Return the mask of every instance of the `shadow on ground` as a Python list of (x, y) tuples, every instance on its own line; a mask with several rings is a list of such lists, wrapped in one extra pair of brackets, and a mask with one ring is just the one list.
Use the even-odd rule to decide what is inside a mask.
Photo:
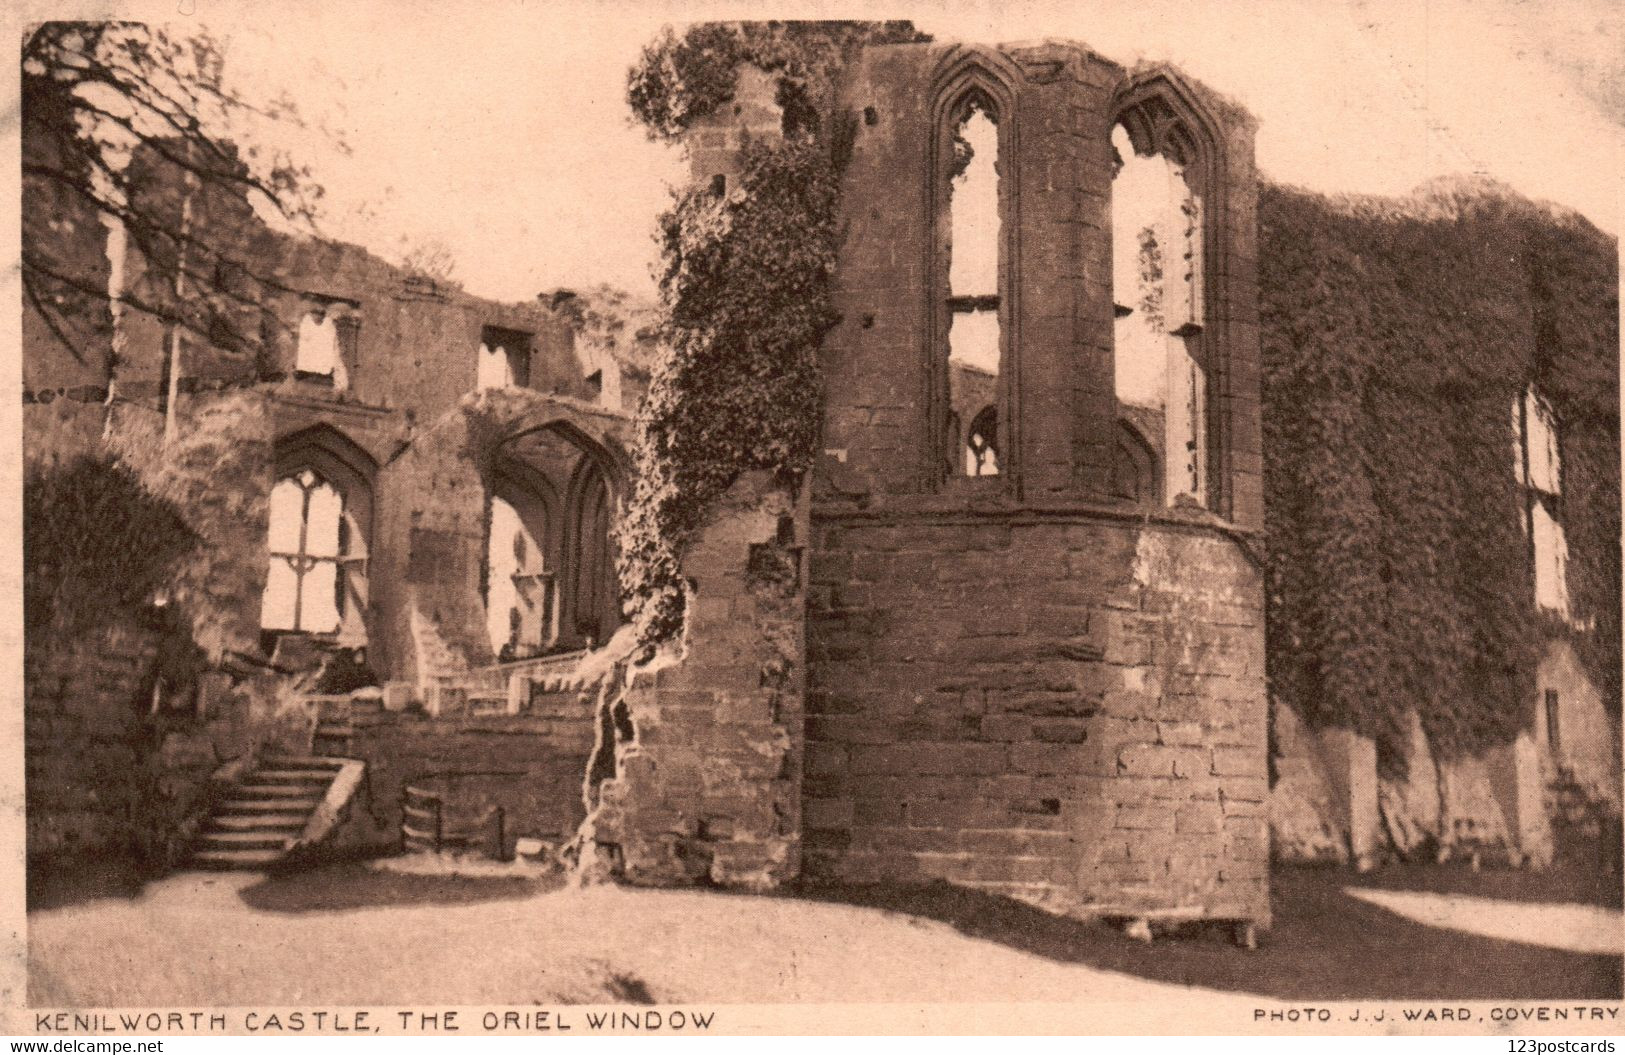
[[(1279, 867), (1272, 874), (1273, 925), (1252, 952), (1229, 943), (1222, 929), (1197, 925), (1148, 945), (1128, 938), (1113, 926), (1056, 916), (1012, 900), (948, 885), (819, 887), (800, 890), (794, 896), (882, 909), (944, 922), (964, 934), (1060, 962), (1082, 964), (1156, 981), (1288, 999), (1457, 1000), (1486, 999), (1621, 999), (1621, 958), (1580, 954), (1482, 937), (1419, 924), (1343, 893), (1346, 886), (1439, 891), (1534, 901), (1541, 877), (1521, 873), (1404, 866), (1361, 877), (1341, 868)], [(1546, 892), (1541, 901), (1580, 900)]]
[(155, 877), (150, 867), (132, 856), (109, 854), (93, 857), (78, 857), (28, 862), (26, 877), (26, 907), (29, 912), (54, 910), (107, 898), (132, 899), (138, 896), (148, 881)]
[[(1388, 866), (1363, 875), (1346, 871), (1340, 873), (1342, 885), (1390, 890), (1463, 895), (1524, 903), (1576, 903), (1620, 909), (1625, 891), (1619, 876), (1596, 868), (1556, 867), (1544, 870), (1492, 868), (1474, 871), (1466, 862), (1453, 862), (1441, 865), (1401, 864)], [(1278, 865), (1277, 873), (1285, 871)]]
[(562, 881), (555, 878), (410, 873), (373, 868), (361, 862), (343, 862), (310, 869), (273, 873), (239, 892), (244, 903), (255, 910), (292, 914), (401, 906), (449, 905), (530, 898), (558, 887)]

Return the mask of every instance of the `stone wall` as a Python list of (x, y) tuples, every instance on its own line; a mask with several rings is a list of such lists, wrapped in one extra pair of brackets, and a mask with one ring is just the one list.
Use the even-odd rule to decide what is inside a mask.
[(62, 642), (42, 632), (26, 647), (24, 665), (27, 855), (32, 867), (72, 867), (73, 860), (88, 857), (131, 858), (158, 870), (178, 862), (212, 799), (210, 778), (219, 763), (207, 727), (190, 715), (150, 714), (151, 675), (158, 648), (157, 635), (131, 623), (125, 623)]
[(1231, 540), (1181, 526), (1062, 517), (991, 516), (904, 520), (819, 516), (811, 568), (805, 836), (808, 877), (847, 882), (952, 880), (1067, 912), (1195, 908), (1201, 915), (1267, 921), (1261, 575)]
[[(1585, 673), (1571, 645), (1561, 640), (1549, 641), (1537, 671), (1536, 710), (1533, 738), (1542, 751), (1543, 763), (1553, 775), (1559, 767), (1567, 769), (1591, 797), (1619, 808), (1621, 801), (1621, 740), (1618, 719), (1610, 714), (1600, 694)], [(1556, 736), (1549, 727), (1545, 696), (1548, 690), (1558, 693)]]
[(1339, 729), (1322, 734), (1308, 727), (1291, 707), (1275, 700), (1271, 713), (1272, 786), (1268, 808), (1274, 857), (1283, 861), (1359, 863), (1362, 853), (1370, 855), (1377, 837), (1376, 818), (1368, 814), (1376, 809), (1377, 782), (1374, 744), (1368, 740), (1354, 747), (1352, 735)]
[(623, 669), (607, 681), (600, 701), (600, 732), (588, 789), (593, 808), (581, 831), (578, 867), (587, 877), (611, 876), (636, 884), (659, 885), (705, 882), (760, 890), (793, 878), (800, 870), (803, 660), (805, 502), (763, 472), (746, 473), (720, 500), (683, 558), (683, 574), (690, 584), (684, 638), (679, 647)]
[(138, 822), (148, 809), (151, 792), (144, 765), (151, 750), (151, 733), (142, 719), (142, 688), (157, 649), (154, 638), (133, 628), (124, 628), (78, 646), (27, 648), (24, 667), (28, 858), (135, 850)]
[(352, 736), (347, 755), (367, 762), (364, 790), (359, 800), (362, 832), (347, 835), (379, 846), (399, 843), (402, 796), (407, 783), (444, 793), (448, 801), (466, 809), (503, 808), (510, 853), (516, 838), (536, 838), (557, 846), (572, 836), (584, 817), (583, 782), (594, 741), (594, 697), (573, 692), (536, 693), (522, 715), (465, 715), (430, 718), (419, 712), (356, 712), (352, 718)]
[[(1554, 800), (1565, 769), (1591, 801), (1617, 809), (1620, 797), (1619, 730), (1565, 641), (1549, 640), (1537, 672), (1530, 730), (1512, 743), (1471, 756), (1440, 759), (1429, 743), (1417, 718), (1411, 716), (1405, 776), (1379, 777), (1373, 742), (1344, 730), (1313, 730), (1283, 701), (1274, 702), (1272, 754), (1275, 780), (1269, 799), (1274, 856), (1286, 861), (1334, 861), (1367, 867), (1388, 858), (1427, 859), (1474, 856), (1493, 863), (1543, 866), (1553, 858)], [(1545, 705), (1545, 691), (1557, 690), (1559, 735), (1555, 751)]]
[[(841, 104), (860, 118), (842, 197), (848, 233), (837, 271), (838, 324), (824, 341), (824, 453), (813, 482), (804, 871), (813, 880), (852, 882), (951, 880), (1073, 914), (1167, 912), (1268, 923), (1263, 586), (1254, 551), (1261, 515), (1252, 119), (1215, 95), (1165, 69), (1131, 72), (1077, 44), (983, 47), (940, 43), (868, 48), (844, 81)], [(1142, 105), (1198, 130), (1205, 228), (1203, 342), (1208, 356), (1212, 499), (1207, 509), (1114, 499), (1117, 423), (1111, 254), (1112, 126), (1127, 108)], [(999, 111), (1002, 233), (1000, 244), (1000, 476), (944, 477), (936, 416), (946, 417), (942, 304), (947, 129), (939, 124), (969, 89)]]
[[(1390, 859), (1425, 860), (1472, 858), (1496, 864), (1543, 867), (1553, 859), (1553, 824), (1550, 805), (1558, 775), (1549, 744), (1542, 741), (1544, 714), (1536, 722), (1536, 734), (1523, 733), (1513, 742), (1470, 756), (1444, 758), (1435, 754), (1415, 714), (1411, 716), (1405, 774), (1380, 777), (1374, 742), (1344, 729), (1312, 730), (1283, 702), (1274, 703), (1273, 744), (1275, 779), (1269, 806), (1274, 856), (1284, 861), (1331, 861), (1366, 868)], [(1618, 777), (1603, 770), (1595, 782), (1581, 784), (1599, 803), (1617, 803)]]

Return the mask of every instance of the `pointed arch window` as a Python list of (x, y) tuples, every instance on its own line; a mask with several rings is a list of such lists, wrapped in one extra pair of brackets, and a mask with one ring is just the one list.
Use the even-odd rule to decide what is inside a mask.
[(1143, 501), (1153, 505), (1195, 504), (1252, 523), (1261, 513), (1257, 500), (1258, 448), (1254, 353), (1256, 338), (1249, 323), (1255, 296), (1252, 262), (1234, 255), (1249, 248), (1254, 179), (1250, 170), (1250, 118), (1215, 107), (1202, 90), (1167, 68), (1153, 67), (1133, 72), (1118, 89), (1111, 114), (1112, 194), (1112, 277), (1115, 303), (1114, 354), (1118, 416), (1151, 445), (1158, 488)]
[(572, 575), (572, 621), (575, 634), (588, 645), (602, 645), (623, 620), (612, 527), (613, 499), (607, 478), (601, 468), (590, 458), (583, 458), (572, 488), (573, 497), (570, 522), (569, 571)]
[(1203, 200), (1191, 170), (1194, 151), (1184, 130), (1154, 106), (1163, 119), (1160, 124), (1141, 110), (1129, 114), (1114, 127), (1112, 141), (1116, 173), (1113, 189), (1112, 241), (1115, 312), (1114, 339), (1115, 386), (1118, 404), (1146, 423), (1161, 478), (1162, 494), (1145, 496), (1155, 504), (1171, 504), (1182, 497), (1206, 505), (1210, 502), (1209, 372), (1204, 335)]
[(939, 98), (932, 179), (935, 236), (931, 269), (934, 293), (929, 442), (936, 455), (936, 478), (995, 477), (1010, 474), (1013, 377), (1012, 300), (1010, 286), (1011, 194), (1009, 147), (1012, 141), (1010, 110), (998, 79), (976, 65), (955, 75)]
[(271, 635), (288, 632), (327, 636), (350, 648), (366, 644), (368, 540), (371, 516), (370, 460), (346, 439), (321, 427), (279, 443), (277, 478), (269, 494), (267, 534), (268, 566), (260, 618), (261, 629)]
[(271, 491), (269, 530), (270, 565), (262, 606), (262, 629), (336, 634), (363, 603), (352, 566), (366, 558), (365, 549), (346, 506), (345, 496), (315, 469), (304, 467), (279, 479)]

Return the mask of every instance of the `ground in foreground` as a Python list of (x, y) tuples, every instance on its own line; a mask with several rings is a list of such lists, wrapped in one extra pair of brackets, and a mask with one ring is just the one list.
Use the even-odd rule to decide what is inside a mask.
[(1620, 912), (1585, 892), (1502, 874), (1409, 869), (1357, 878), (1339, 869), (1278, 869), (1273, 881), (1276, 921), (1259, 951), (1248, 952), (1199, 932), (1143, 946), (1102, 925), (1059, 919), (1015, 903), (944, 886), (826, 890), (803, 896), (758, 897), (689, 890), (573, 889), (512, 875), (403, 874), (358, 864), (341, 864), (287, 876), (185, 873), (144, 886), (36, 899), (29, 918), (29, 995), (32, 1006), (144, 1006), (608, 1003), (1047, 1002), (1298, 999), (1620, 999)]

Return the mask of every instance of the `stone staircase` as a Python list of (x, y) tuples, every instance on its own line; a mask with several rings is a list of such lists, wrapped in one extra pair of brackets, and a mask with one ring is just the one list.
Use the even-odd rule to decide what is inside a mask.
[(314, 755), (333, 758), (351, 757), (355, 720), (358, 716), (382, 713), (384, 702), (381, 696), (322, 695), (310, 697), (317, 710), (317, 719), (312, 742)]
[(364, 766), (358, 761), (335, 757), (283, 757), (264, 759), (230, 786), (202, 827), (190, 861), (195, 867), (217, 869), (263, 869), (285, 860), (291, 853), (322, 841), (336, 826), (359, 785)]

